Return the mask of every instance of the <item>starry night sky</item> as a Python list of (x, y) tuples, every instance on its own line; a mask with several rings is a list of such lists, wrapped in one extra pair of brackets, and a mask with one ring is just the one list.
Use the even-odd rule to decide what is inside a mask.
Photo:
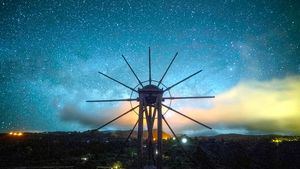
[[(212, 126), (214, 130), (209, 134), (230, 133), (255, 134), (265, 133), (300, 134), (300, 126), (297, 122), (300, 118), (300, 2), (286, 0), (272, 1), (261, 0), (253, 1), (242, 0), (168, 1), (99, 0), (63, 1), (34, 0), (13, 1), (0, 0), (0, 98), (0, 132), (15, 130), (27, 131), (86, 130), (99, 125), (130, 108), (129, 103), (85, 103), (87, 99), (129, 98), (131, 91), (97, 73), (101, 71), (133, 87), (138, 83), (120, 55), (124, 55), (142, 80), (147, 80), (148, 76), (147, 62), (148, 46), (152, 48), (153, 79), (159, 80), (175, 53), (180, 52), (163, 82), (167, 87), (200, 69), (204, 69), (199, 75), (172, 89), (172, 96), (215, 95), (217, 99), (179, 101), (173, 102), (172, 106), (193, 117)], [(167, 117), (177, 132), (192, 134), (207, 134), (207, 130), (188, 121), (184, 121), (170, 112)], [(135, 122), (136, 116), (134, 112), (129, 118), (109, 126), (105, 129), (127, 129)]]

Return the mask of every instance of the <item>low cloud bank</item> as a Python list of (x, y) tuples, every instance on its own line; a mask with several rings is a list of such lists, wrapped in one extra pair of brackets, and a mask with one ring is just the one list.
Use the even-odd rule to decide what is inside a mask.
[[(198, 100), (178, 101), (171, 107), (174, 107), (183, 113), (215, 128), (211, 132), (203, 128), (191, 121), (173, 112), (167, 112), (166, 117), (169, 122), (174, 128), (176, 132), (196, 135), (201, 134), (207, 135), (225, 133), (260, 134), (277, 134), (300, 135), (300, 76), (290, 76), (282, 79), (275, 79), (268, 81), (242, 81), (238, 84), (229, 90), (217, 95), (215, 99), (207, 100)], [(115, 107), (107, 109), (89, 109), (88, 105), (79, 107), (74, 104), (65, 104), (60, 111), (60, 115), (64, 121), (74, 121), (90, 127), (96, 127), (103, 124), (131, 108), (128, 102)], [(128, 129), (137, 121), (137, 115), (132, 112), (109, 126), (113, 128), (120, 129)], [(97, 103), (87, 103), (90, 104), (99, 104)], [(166, 126), (163, 128), (168, 131)]]
[[(181, 104), (177, 102), (180, 110), (181, 111), (194, 118), (211, 125), (218, 130), (222, 130), (226, 133), (234, 131), (246, 134), (279, 134), (300, 135), (300, 76), (291, 76), (281, 79), (275, 79), (268, 81), (243, 81), (238, 84), (229, 90), (219, 95), (213, 100), (209, 102), (205, 101), (206, 102), (197, 101), (197, 104), (190, 105), (188, 101)], [(178, 128), (184, 127), (183, 128), (188, 131), (191, 126), (193, 130), (195, 125), (183, 127), (189, 123), (180, 117), (174, 115), (173, 122), (179, 124)]]

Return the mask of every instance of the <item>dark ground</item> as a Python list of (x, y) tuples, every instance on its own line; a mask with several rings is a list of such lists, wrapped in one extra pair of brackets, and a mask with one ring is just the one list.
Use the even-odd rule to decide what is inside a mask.
[[(117, 159), (115, 157), (120, 151), (128, 132), (89, 132), (81, 133), (73, 132), (69, 133), (63, 132), (57, 132), (53, 133), (26, 133), (22, 136), (14, 136), (7, 134), (0, 134), (0, 168), (71, 168), (96, 168), (96, 166), (112, 166), (114, 162), (120, 161), (125, 168), (134, 168), (136, 156), (135, 143), (136, 139), (133, 139), (126, 145), (121, 154)], [(189, 138), (187, 143), (183, 145), (187, 153), (182, 152), (181, 148), (175, 140), (164, 140), (164, 165), (167, 168), (182, 169), (195, 168), (199, 167), (203, 168), (228, 169), (300, 169), (300, 141), (299, 137), (267, 136), (220, 135), (219, 136), (207, 137)], [(283, 141), (279, 143), (272, 142), (276, 137)], [(192, 159), (187, 158), (188, 153)]]

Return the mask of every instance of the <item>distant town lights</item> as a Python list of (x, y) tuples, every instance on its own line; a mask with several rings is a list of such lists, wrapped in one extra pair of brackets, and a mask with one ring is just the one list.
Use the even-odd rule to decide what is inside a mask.
[(9, 132), (9, 135), (14, 136), (23, 136), (23, 133), (21, 132)]
[(276, 144), (277, 145), (278, 145), (283, 142), (288, 142), (299, 141), (299, 139), (297, 138), (273, 138), (271, 141), (271, 142)]

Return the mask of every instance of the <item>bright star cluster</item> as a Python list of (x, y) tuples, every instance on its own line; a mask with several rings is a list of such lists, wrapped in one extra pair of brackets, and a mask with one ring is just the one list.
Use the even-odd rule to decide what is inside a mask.
[[(126, 57), (139, 77), (144, 81), (148, 79), (147, 50), (150, 45), (152, 52), (153, 79), (159, 80), (175, 53), (179, 52), (178, 56), (168, 73), (163, 83), (169, 86), (200, 69), (204, 69), (199, 75), (172, 89), (172, 95), (177, 96), (208, 95), (241, 97), (230, 93), (238, 85), (237, 91), (244, 91), (242, 87), (247, 84), (261, 84), (263, 91), (268, 91), (268, 84), (275, 80), (277, 84), (281, 84), (280, 80), (295, 83), (299, 81), (300, 71), (300, 3), (292, 0), (269, 1), (263, 0), (252, 1), (242, 0), (205, 1), (189, 0), (185, 1), (173, 0), (150, 1), (146, 0), (137, 1), (133, 0), (118, 1), (114, 0), (26, 0), (22, 1), (0, 0), (0, 99), (0, 133), (12, 130), (31, 131), (82, 130), (90, 129), (92, 123), (101, 123), (114, 117), (117, 110), (123, 110), (120, 106), (127, 107), (117, 103), (93, 104), (84, 102), (90, 99), (129, 98), (131, 91), (96, 73), (101, 71), (133, 87), (138, 83), (121, 57), (122, 53)], [(237, 129), (233, 119), (221, 123), (206, 116), (205, 119), (219, 130), (233, 132), (239, 129), (246, 131), (260, 131), (239, 123)], [(292, 114), (299, 113), (299, 99), (291, 98), (293, 105)], [(213, 103), (195, 105), (198, 109), (212, 109), (218, 107)], [(191, 110), (195, 103), (178, 103), (177, 108)], [(72, 117), (71, 113), (80, 114), (80, 120)], [(272, 88), (272, 91), (281, 91), (287, 88)], [(118, 124), (114, 123), (109, 129), (118, 128)], [(237, 106), (237, 112), (245, 110)], [(252, 112), (247, 112), (246, 118), (250, 116)], [(286, 97), (296, 97), (287, 93)], [(234, 113), (226, 109), (226, 113)], [(177, 130), (184, 131), (179, 126)], [(196, 129), (192, 127), (191, 133)]]

